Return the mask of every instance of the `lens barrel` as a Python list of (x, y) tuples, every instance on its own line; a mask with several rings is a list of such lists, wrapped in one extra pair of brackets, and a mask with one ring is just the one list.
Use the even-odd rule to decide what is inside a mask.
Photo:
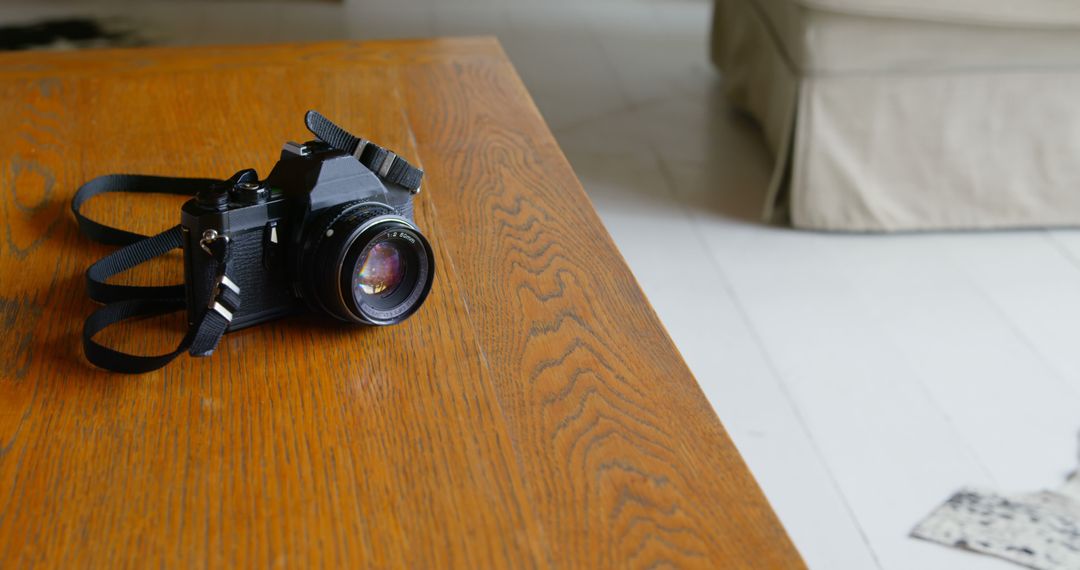
[(354, 202), (335, 207), (321, 217), (321, 222), (313, 224), (305, 240), (301, 274), (297, 277), (305, 296), (313, 307), (343, 321), (375, 325), (386, 325), (400, 323), (418, 309), (430, 291), (434, 274), (433, 254), (429, 243), (411, 221), (397, 215), (393, 209), (384, 204), (368, 202)]

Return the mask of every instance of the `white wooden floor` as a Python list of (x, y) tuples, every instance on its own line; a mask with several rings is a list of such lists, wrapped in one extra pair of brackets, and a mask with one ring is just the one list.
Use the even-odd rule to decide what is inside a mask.
[(45, 13), (96, 12), (116, 15), (152, 29), (156, 40), (171, 43), (257, 42), (319, 38), (494, 34), (500, 37), (638, 279), (809, 565), (817, 569), (1007, 569), (1012, 565), (908, 538), (910, 527), (961, 485), (984, 486), (1011, 493), (1058, 485), (1076, 462), (1080, 407), (1080, 232), (1052, 231), (881, 236), (810, 234), (758, 222), (770, 161), (754, 125), (731, 110), (722, 98), (722, 80), (706, 60), (710, 4), (697, 0), (610, 0), (599, 2), (556, 0), (359, 0), (344, 3), (294, 3), (268, 8), (252, 3), (134, 3), (99, 7), (87, 3), (3, 4), (0, 20), (11, 21)]

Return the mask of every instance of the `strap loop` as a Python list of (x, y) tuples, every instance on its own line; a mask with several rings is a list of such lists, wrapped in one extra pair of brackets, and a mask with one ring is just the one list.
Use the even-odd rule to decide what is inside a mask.
[(146, 238), (147, 236), (103, 225), (84, 216), (80, 211), (83, 204), (90, 199), (101, 194), (113, 192), (174, 194), (178, 195), (193, 196), (199, 191), (221, 181), (212, 179), (192, 178), (180, 178), (144, 175), (113, 174), (97, 177), (87, 182), (78, 189), (72, 201), (71, 208), (82, 233), (92, 240), (107, 245), (127, 245)]
[(89, 362), (106, 370), (134, 374), (148, 372), (162, 368), (186, 350), (194, 356), (207, 356), (215, 350), (241, 303), (240, 287), (226, 275), (229, 255), (229, 241), (226, 236), (217, 236), (202, 243), (203, 247), (194, 252), (200, 255), (205, 251), (217, 261), (217, 281), (210, 305), (191, 326), (174, 351), (162, 355), (147, 356), (124, 353), (98, 343), (92, 338), (99, 332), (112, 325), (131, 318), (160, 315), (186, 308), (185, 285), (151, 286), (118, 285), (107, 283), (107, 279), (184, 245), (184, 235), (179, 225), (152, 237), (147, 237), (101, 224), (82, 215), (81, 206), (92, 197), (106, 192), (145, 192), (192, 195), (220, 181), (209, 179), (191, 179), (128, 175), (109, 175), (96, 178), (83, 185), (77, 192), (72, 202), (72, 210), (83, 233), (95, 241), (123, 247), (91, 265), (86, 272), (87, 291), (92, 300), (108, 303), (90, 315), (84, 324), (83, 335), (84, 352)]
[(118, 351), (100, 344), (93, 340), (94, 335), (112, 325), (131, 318), (161, 315), (185, 309), (184, 299), (135, 299), (110, 303), (98, 309), (86, 319), (83, 331), (83, 344), (85, 356), (89, 362), (103, 369), (124, 373), (137, 374), (153, 371), (165, 366), (188, 348), (191, 343), (191, 331), (182, 339), (176, 349), (170, 353), (153, 356), (135, 355)]

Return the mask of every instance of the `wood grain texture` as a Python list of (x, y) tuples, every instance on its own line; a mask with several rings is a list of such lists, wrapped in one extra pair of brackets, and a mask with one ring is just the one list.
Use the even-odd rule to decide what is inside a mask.
[[(608, 568), (624, 567), (799, 568), (802, 563), (588, 202), (576, 178), (496, 41), (475, 39), (0, 55), (0, 105), (3, 239), (0, 249), (0, 320), (7, 329), (0, 343), (0, 559), (5, 567), (319, 567)], [(403, 325), (378, 329), (335, 327), (307, 317), (284, 320), (231, 334), (211, 359), (182, 358), (160, 372), (138, 377), (108, 375), (91, 367), (81, 358), (78, 333), (93, 305), (83, 291), (82, 271), (107, 250), (80, 237), (66, 207), (77, 185), (98, 174), (118, 172), (224, 177), (245, 166), (268, 172), (284, 140), (305, 138), (301, 117), (309, 107), (420, 162), (428, 173), (416, 216), (436, 249), (437, 280), (425, 307)], [(178, 202), (159, 197), (101, 198), (88, 205), (93, 216), (148, 233), (176, 223)], [(100, 337), (116, 347), (151, 353), (169, 348), (183, 328), (179, 318), (140, 321)], [(124, 277), (132, 283), (168, 282), (182, 278), (176, 258)]]

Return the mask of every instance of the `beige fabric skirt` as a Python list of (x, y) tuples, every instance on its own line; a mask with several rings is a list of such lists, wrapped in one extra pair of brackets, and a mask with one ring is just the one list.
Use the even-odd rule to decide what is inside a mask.
[[(717, 0), (712, 51), (733, 101), (759, 119), (776, 162), (766, 216), (786, 215), (799, 228), (850, 231), (895, 231), (1004, 228), (1080, 225), (1080, 4), (1038, 0), (1060, 10), (1072, 5), (1077, 14), (1049, 14), (1041, 21), (1029, 11), (1010, 25), (1007, 0), (962, 4), (969, 12), (942, 14), (929, 9), (949, 2), (914, 2), (909, 5), (878, 0), (832, 0), (814, 3), (789, 0)], [(912, 13), (897, 14), (898, 6), (908, 6)], [(874, 13), (883, 4), (895, 12)]]

